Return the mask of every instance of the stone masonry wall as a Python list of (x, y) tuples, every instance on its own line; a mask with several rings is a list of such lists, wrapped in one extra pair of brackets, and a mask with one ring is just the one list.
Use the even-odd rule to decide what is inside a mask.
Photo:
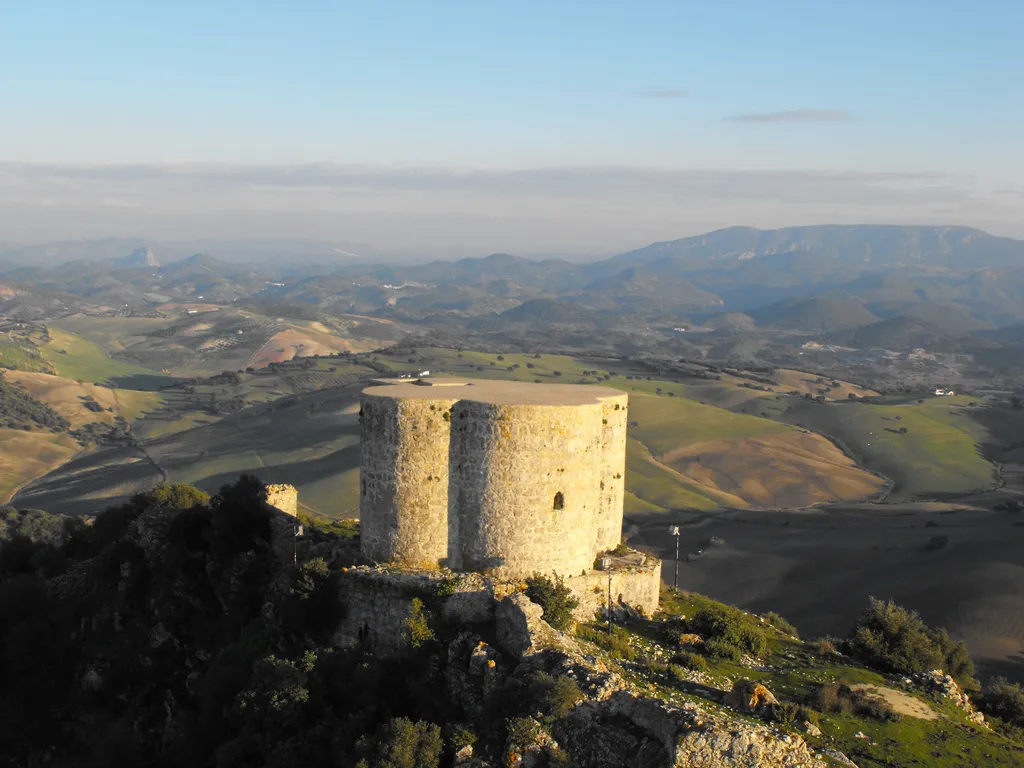
[(455, 404), (452, 414), (452, 441), (450, 479), (449, 566), (454, 569), (486, 572), (499, 579), (524, 577), (536, 572), (544, 574), (578, 575), (592, 567), (595, 553), (594, 521), (599, 505), (599, 474), (601, 469), (602, 405), (498, 405), (465, 400)]
[(371, 562), (395, 562), (419, 566), (439, 566), (448, 558), (448, 508), (450, 421), (451, 399), (399, 399), (364, 395), (361, 404), (361, 452), (360, 507), (362, 554)]
[(622, 533), (625, 475), (625, 462), (628, 396), (624, 393), (616, 397), (606, 399), (602, 404), (601, 462), (599, 482), (600, 496), (598, 510), (595, 518), (596, 550), (601, 552), (613, 549), (621, 542)]
[(270, 484), (265, 487), (266, 497), (266, 503), (275, 508), (288, 515), (297, 516), (297, 490), (293, 485), (285, 484)]
[[(488, 621), (493, 618), (495, 602), (493, 583), (477, 574), (446, 574), (439, 571), (391, 570), (363, 566), (343, 569), (339, 579), (339, 593), (344, 609), (344, 618), (335, 631), (332, 642), (339, 647), (363, 647), (384, 656), (401, 652), (407, 646), (406, 621), (410, 613), (413, 598), (419, 598), (429, 607), (435, 608), (439, 605), (443, 618), (462, 624)], [(451, 578), (454, 591), (441, 599), (437, 597), (439, 587)]]
[(598, 612), (603, 612), (608, 603), (609, 577), (611, 578), (611, 597), (613, 614), (636, 612), (649, 617), (657, 611), (659, 604), (661, 580), (661, 559), (648, 558), (643, 565), (618, 567), (608, 571), (589, 570), (585, 575), (567, 578), (565, 582), (579, 600), (579, 605), (574, 613), (578, 620), (592, 620)]

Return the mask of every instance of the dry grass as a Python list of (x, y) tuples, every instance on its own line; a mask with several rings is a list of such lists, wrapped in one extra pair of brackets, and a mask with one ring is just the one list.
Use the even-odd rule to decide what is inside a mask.
[(0, 442), (3, 446), (3, 450), (0, 454), (0, 500), (6, 503), (19, 487), (38, 477), (46, 474), (73, 456), (81, 448), (75, 441), (65, 434), (56, 434), (49, 432), (0, 429)]
[(830, 442), (817, 435), (788, 430), (782, 433), (752, 438), (715, 440), (682, 447), (658, 457), (663, 464), (700, 485), (740, 497), (752, 505), (767, 507), (793, 507), (822, 502), (847, 501), (872, 497), (883, 488), (881, 479), (859, 468)]

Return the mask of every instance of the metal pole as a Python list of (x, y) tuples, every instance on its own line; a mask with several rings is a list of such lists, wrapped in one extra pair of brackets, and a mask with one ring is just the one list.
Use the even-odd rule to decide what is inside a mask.
[(674, 589), (678, 589), (678, 582), (679, 560), (679, 549), (680, 537), (678, 531), (675, 536), (676, 542), (675, 564), (674, 569)]
[(608, 625), (608, 633), (611, 634), (612, 630), (612, 576), (609, 572), (608, 581), (608, 596), (607, 603)]

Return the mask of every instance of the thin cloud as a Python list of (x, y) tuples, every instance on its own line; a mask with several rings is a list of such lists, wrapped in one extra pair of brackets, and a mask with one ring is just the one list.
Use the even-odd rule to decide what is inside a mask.
[(738, 114), (725, 119), (729, 121), (759, 123), (806, 122), (842, 122), (855, 120), (853, 115), (846, 111), (840, 110), (814, 109), (798, 109), (786, 111)]
[(500, 250), (515, 252), (609, 252), (656, 240), (672, 239), (734, 223), (770, 228), (789, 224), (934, 223), (964, 222), (1007, 234), (1020, 232), (1024, 203), (1019, 196), (993, 193), (1011, 186), (943, 173), (622, 167), (543, 167), (514, 170), (329, 164), (260, 165), (186, 164), (80, 165), (0, 162), (0, 241), (32, 241), (141, 233), (160, 239), (301, 237), (371, 243), (378, 249), (413, 253), (418, 257), (448, 257)]
[(656, 88), (642, 89), (634, 92), (634, 95), (641, 98), (667, 100), (680, 99), (687, 98), (688, 92), (680, 88), (666, 87), (661, 88)]

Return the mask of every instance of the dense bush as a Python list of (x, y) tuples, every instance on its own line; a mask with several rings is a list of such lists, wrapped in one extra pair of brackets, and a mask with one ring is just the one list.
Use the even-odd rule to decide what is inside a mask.
[[(437, 723), (472, 722), (480, 713), (464, 711), (437, 695), (444, 682), (440, 667), (416, 652), (381, 664), (358, 649), (332, 649), (327, 638), (341, 611), (338, 591), (324, 560), (312, 559), (296, 568), (277, 559), (269, 540), (262, 502), (263, 485), (253, 478), (241, 478), (209, 502), (154, 517), (144, 539), (133, 524), (154, 500), (144, 494), (99, 516), (91, 527), (61, 516), (4, 509), (0, 516), (0, 561), (18, 552), (19, 573), (0, 576), (0, 761), (5, 765), (54, 765), (339, 766), (434, 768), (441, 761), (443, 743)], [(557, 718), (580, 695), (573, 682), (538, 678), (514, 696), (516, 701)], [(54, 589), (39, 564), (43, 552), (68, 562)], [(161, 499), (191, 504), (189, 493)]]
[(682, 651), (672, 656), (671, 663), (682, 667), (688, 669), (701, 672), (706, 672), (709, 667), (707, 660), (699, 654), (691, 651)]
[(1024, 691), (1019, 683), (1013, 683), (1002, 677), (995, 677), (988, 681), (982, 690), (978, 700), (981, 707), (986, 714), (997, 717), (1001, 720), (1019, 727), (1024, 727)]
[(156, 506), (177, 509), (188, 509), (200, 505), (206, 505), (210, 503), (210, 495), (194, 486), (185, 483), (164, 481), (158, 484), (148, 491), (136, 495), (135, 500), (146, 506)]
[(765, 656), (770, 652), (768, 634), (757, 620), (730, 606), (713, 603), (700, 608), (692, 619), (687, 622), (689, 630), (698, 634), (705, 640), (704, 647), (709, 655), (725, 658), (737, 658), (738, 654), (734, 653), (733, 649), (759, 657)]
[(414, 722), (406, 718), (400, 717), (391, 720), (380, 728), (372, 739), (366, 739), (361, 746), (361, 751), (368, 754), (357, 764), (356, 768), (437, 768), (440, 762), (443, 746), (439, 726), (423, 721)]
[(816, 724), (820, 722), (820, 715), (815, 710), (803, 705), (791, 702), (782, 702), (771, 707), (768, 712), (768, 719), (772, 722), (785, 726), (791, 726), (805, 722)]
[(581, 625), (577, 627), (577, 636), (584, 640), (591, 642), (604, 650), (614, 658), (633, 661), (637, 655), (636, 650), (629, 641), (630, 633), (619, 626), (613, 626), (610, 635), (605, 628), (596, 628), (591, 626)]
[(553, 579), (539, 574), (535, 574), (526, 581), (527, 586), (525, 593), (531, 601), (541, 606), (544, 612), (543, 619), (554, 628), (564, 631), (570, 629), (573, 623), (573, 611), (578, 607), (579, 601), (558, 575)]
[(868, 609), (862, 613), (852, 631), (849, 643), (852, 655), (871, 666), (889, 671), (908, 674), (941, 668), (958, 680), (966, 682), (970, 679), (974, 669), (963, 641), (953, 641), (943, 629), (930, 629), (915, 611), (903, 608), (890, 601), (882, 601), (872, 597)]
[(773, 612), (768, 612), (763, 617), (769, 624), (788, 635), (794, 636), (798, 636), (798, 631), (796, 627), (786, 619), (777, 613)]
[(740, 647), (722, 637), (714, 637), (704, 643), (703, 648), (706, 654), (713, 658), (732, 661), (740, 661), (742, 657), (743, 653)]
[(29, 429), (33, 427), (59, 432), (67, 430), (70, 426), (68, 421), (42, 402), (34, 398), (14, 385), (0, 379), (0, 426)]
[(818, 655), (822, 657), (828, 657), (834, 655), (838, 652), (836, 645), (831, 639), (825, 638), (819, 638), (809, 644), (813, 651)]

